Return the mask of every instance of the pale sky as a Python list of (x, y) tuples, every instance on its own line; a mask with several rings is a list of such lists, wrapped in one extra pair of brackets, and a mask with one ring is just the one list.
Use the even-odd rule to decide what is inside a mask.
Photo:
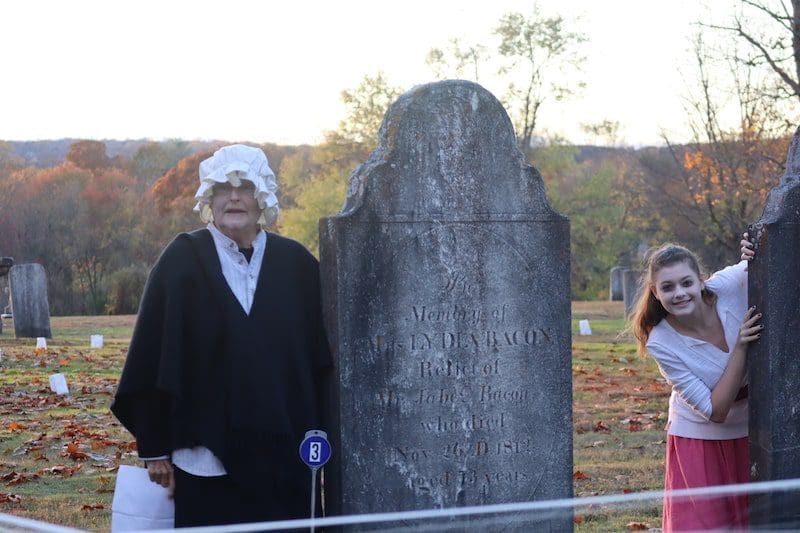
[[(215, 2), (171, 0), (5, 0), (0, 7), (0, 41), (2, 80), (0, 95), (0, 140), (165, 138), (212, 139), (292, 144), (321, 142), (323, 131), (335, 129), (345, 114), (339, 92), (356, 87), (364, 76), (382, 71), (391, 83), (406, 89), (435, 79), (424, 60), (430, 47), (445, 47), (451, 38), (491, 44), (491, 33), (502, 14), (513, 11), (530, 13), (531, 0), (495, 0), (476, 2), (465, 0), (285, 0), (219, 0)], [(580, 125), (609, 119), (621, 123), (620, 139), (634, 145), (659, 143), (662, 129), (681, 141), (687, 136), (681, 104), (693, 25), (701, 12), (694, 0), (539, 0), (544, 13), (580, 17), (572, 27), (587, 34), (584, 93), (562, 104), (545, 103), (540, 121), (548, 132), (561, 134), (573, 142), (585, 142)], [(498, 98), (504, 87), (480, 80)]]

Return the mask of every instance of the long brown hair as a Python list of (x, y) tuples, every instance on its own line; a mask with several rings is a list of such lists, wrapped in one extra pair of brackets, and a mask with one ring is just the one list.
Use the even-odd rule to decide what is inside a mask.
[[(680, 245), (671, 243), (666, 243), (660, 246), (652, 248), (645, 254), (644, 261), (645, 268), (640, 293), (630, 317), (630, 328), (637, 341), (637, 351), (641, 357), (647, 354), (646, 345), (652, 329), (668, 314), (654, 294), (652, 289), (655, 284), (655, 277), (659, 270), (677, 263), (685, 262), (697, 275), (699, 279), (704, 280), (700, 263), (696, 255), (688, 249)], [(704, 300), (711, 302), (715, 296), (704, 288), (702, 293)]]

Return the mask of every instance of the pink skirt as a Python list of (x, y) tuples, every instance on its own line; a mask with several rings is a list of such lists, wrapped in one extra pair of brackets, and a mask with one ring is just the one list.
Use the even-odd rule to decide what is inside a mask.
[[(749, 482), (749, 454), (747, 437), (728, 440), (702, 440), (668, 435), (666, 461), (665, 490), (672, 490)], [(680, 531), (748, 529), (748, 498), (746, 494), (720, 497), (690, 497), (676, 498), (664, 497), (662, 527), (663, 532)]]

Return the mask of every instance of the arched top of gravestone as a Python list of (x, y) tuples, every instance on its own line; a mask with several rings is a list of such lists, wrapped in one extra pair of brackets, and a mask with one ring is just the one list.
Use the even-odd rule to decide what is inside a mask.
[(450, 80), (415, 87), (400, 97), (388, 110), (380, 129), (378, 145), (367, 161), (357, 168), (352, 175), (346, 201), (339, 217), (387, 218), (397, 220), (520, 220), (562, 218), (548, 204), (541, 175), (535, 168), (527, 164), (517, 145), (511, 121), (499, 101), (479, 84), (460, 80)]
[(762, 216), (755, 225), (770, 224), (782, 220), (790, 219), (796, 221), (800, 216), (800, 128), (798, 128), (794, 135), (789, 148), (784, 173), (780, 180), (779, 185), (772, 189), (768, 196)]

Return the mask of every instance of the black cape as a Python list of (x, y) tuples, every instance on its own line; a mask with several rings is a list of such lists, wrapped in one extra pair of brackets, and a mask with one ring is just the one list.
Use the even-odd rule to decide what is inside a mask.
[(152, 457), (170, 454), (175, 449), (200, 445), (209, 448), (222, 462), (231, 478), (243, 486), (284, 492), (293, 488), (308, 494), (309, 469), (299, 461), (298, 447), (307, 429), (320, 429), (321, 385), (332, 366), (321, 315), (318, 261), (299, 243), (270, 233), (250, 314), (246, 315), (225, 281), (210, 231), (204, 229), (178, 235), (163, 251), (147, 280), (128, 355), (111, 410), (136, 439), (140, 457)]

